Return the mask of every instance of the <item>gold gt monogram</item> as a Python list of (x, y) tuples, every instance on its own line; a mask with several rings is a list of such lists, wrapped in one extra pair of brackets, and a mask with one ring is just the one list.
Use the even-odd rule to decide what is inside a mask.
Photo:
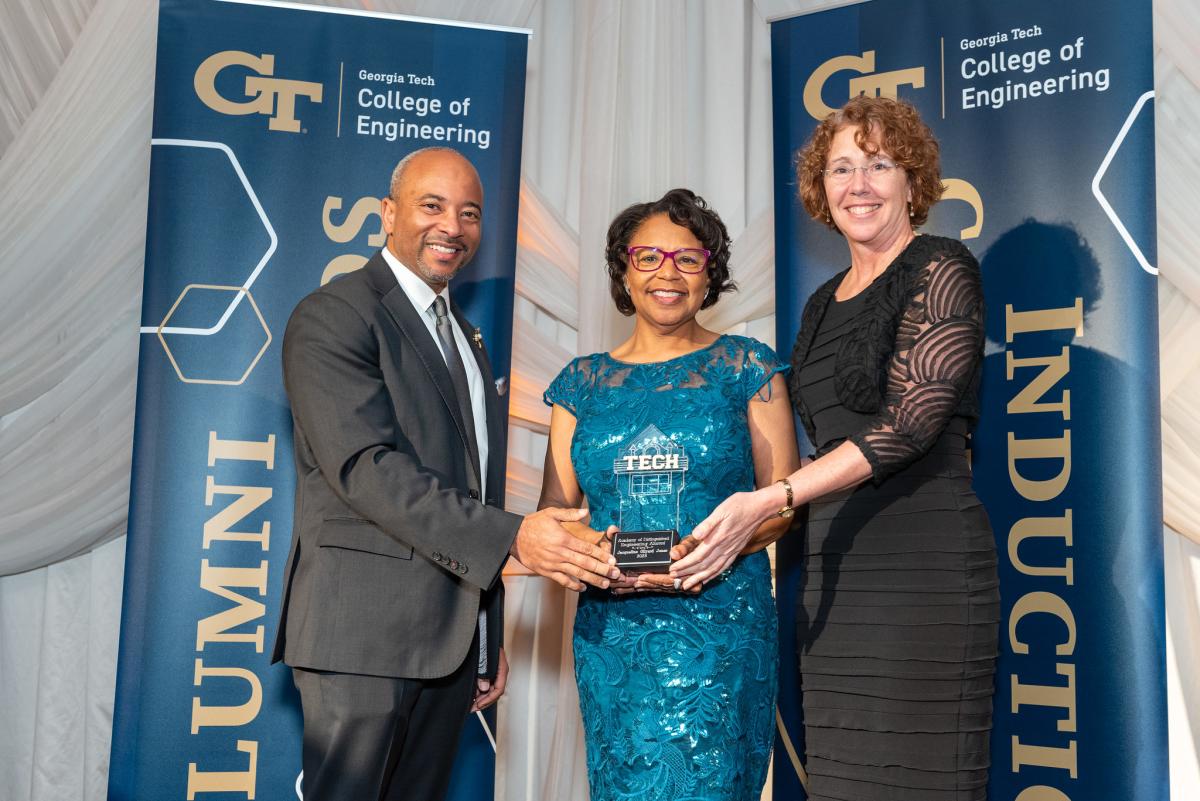
[(847, 70), (860, 73), (860, 77), (850, 79), (847, 98), (862, 94), (896, 98), (900, 85), (911, 85), (915, 88), (923, 88), (925, 70), (921, 67), (879, 73), (875, 73), (875, 51), (865, 51), (861, 56), (847, 55), (833, 58), (820, 65), (810, 76), (804, 88), (804, 98), (805, 108), (814, 119), (821, 120), (834, 111), (824, 103), (821, 96), (824, 85), (835, 73)]
[[(300, 132), (300, 123), (295, 114), (296, 96), (305, 96), (315, 103), (322, 101), (323, 84), (273, 77), (275, 56), (266, 54), (259, 57), (243, 52), (230, 50), (216, 53), (209, 57), (200, 65), (195, 74), (194, 85), (197, 95), (205, 105), (217, 112), (230, 115), (262, 114), (270, 117), (269, 130)], [(249, 68), (254, 74), (246, 76), (244, 93), (250, 100), (242, 102), (232, 101), (219, 94), (215, 86), (217, 76), (224, 68), (237, 65)]]

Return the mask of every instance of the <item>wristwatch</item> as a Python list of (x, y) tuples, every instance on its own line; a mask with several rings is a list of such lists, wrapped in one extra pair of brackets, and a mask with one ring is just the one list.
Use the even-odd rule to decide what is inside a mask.
[(788, 478), (778, 479), (777, 483), (782, 484), (786, 493), (786, 502), (784, 506), (777, 511), (777, 516), (783, 518), (788, 519), (793, 517), (795, 510), (793, 504), (793, 490)]

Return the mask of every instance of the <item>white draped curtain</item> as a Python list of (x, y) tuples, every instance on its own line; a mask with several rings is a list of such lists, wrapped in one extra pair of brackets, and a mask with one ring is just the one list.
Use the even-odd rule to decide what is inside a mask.
[[(0, 798), (10, 801), (105, 799), (123, 570), (145, 226), (157, 7), (153, 0), (3, 0), (0, 11), (0, 346)], [(540, 393), (570, 356), (616, 345), (630, 326), (609, 304), (602, 254), (605, 228), (616, 210), (679, 185), (695, 189), (718, 209), (734, 237), (734, 274), (741, 290), (704, 314), (707, 325), (773, 340), (774, 276), (768, 18), (842, 4), (823, 0), (344, 0), (329, 5), (531, 28), (516, 282), (508, 504), (517, 512), (532, 509), (538, 494), (548, 415)], [(1200, 263), (1189, 257), (1190, 214), (1200, 206), (1200, 61), (1200, 19), (1194, 0), (1154, 1), (1166, 568), (1172, 783), (1178, 798), (1200, 791), (1195, 736), (1200, 730), (1200, 383)], [(541, 578), (509, 575), (507, 641), (514, 678), (501, 707), (497, 799), (585, 799), (587, 792), (569, 643), (574, 598)]]

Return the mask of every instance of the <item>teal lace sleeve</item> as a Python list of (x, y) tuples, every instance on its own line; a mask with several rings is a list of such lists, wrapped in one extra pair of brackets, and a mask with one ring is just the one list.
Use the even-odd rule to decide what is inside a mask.
[(766, 401), (771, 399), (770, 381), (774, 375), (788, 372), (789, 366), (781, 360), (772, 348), (756, 339), (739, 337), (744, 349), (741, 374), (742, 380), (741, 385), (744, 389), (746, 403), (757, 396), (761, 400)]
[(578, 359), (569, 363), (563, 368), (543, 394), (543, 401), (548, 406), (558, 405), (570, 412), (574, 416), (578, 417), (577, 406), (577, 397), (580, 374)]

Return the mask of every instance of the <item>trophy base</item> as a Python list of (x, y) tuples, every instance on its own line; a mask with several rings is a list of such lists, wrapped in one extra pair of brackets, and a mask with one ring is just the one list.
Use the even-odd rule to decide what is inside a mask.
[(644, 573), (667, 573), (671, 564), (670, 551), (680, 541), (677, 530), (657, 530), (653, 531), (618, 531), (612, 535), (612, 552), (616, 559), (616, 565), (625, 575), (634, 576)]

